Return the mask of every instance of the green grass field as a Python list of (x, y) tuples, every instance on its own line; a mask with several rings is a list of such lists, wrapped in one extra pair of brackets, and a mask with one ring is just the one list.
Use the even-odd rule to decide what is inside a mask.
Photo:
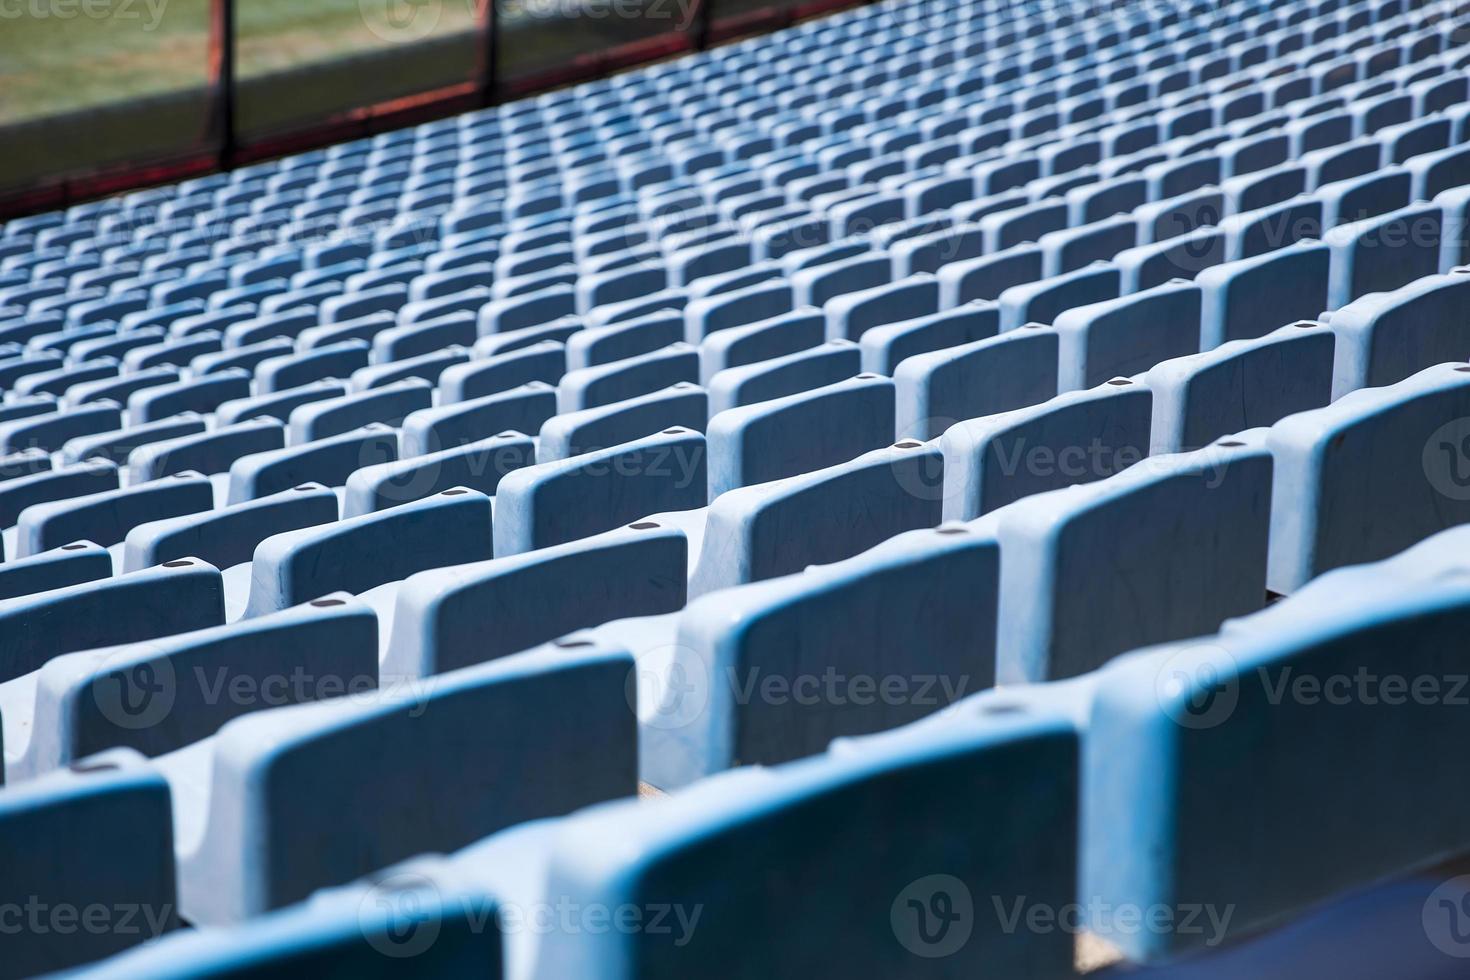
[[(0, 124), (198, 86), (207, 78), (209, 0), (0, 0)], [(238, 0), (238, 72), (242, 79), (284, 68), (467, 30), (474, 25), (473, 0)]]

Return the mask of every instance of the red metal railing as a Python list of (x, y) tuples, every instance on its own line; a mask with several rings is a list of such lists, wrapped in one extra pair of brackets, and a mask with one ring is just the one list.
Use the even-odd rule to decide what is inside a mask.
[(589, 81), (620, 70), (695, 51), (735, 38), (784, 28), (797, 21), (869, 3), (874, 0), (815, 0), (766, 8), (721, 19), (718, 0), (697, 0), (687, 24), (679, 30), (577, 56), (551, 69), (512, 79), (503, 79), (499, 64), (500, 35), (494, 0), (476, 0), (477, 46), (474, 77), (456, 84), (315, 119), (287, 131), (253, 139), (243, 138), (237, 126), (235, 0), (211, 0), (207, 92), (209, 104), (205, 137), (197, 149), (162, 158), (130, 161), (47, 177), (19, 189), (0, 190), (0, 219), (55, 209), (133, 189), (170, 182), (392, 130), (572, 84)]

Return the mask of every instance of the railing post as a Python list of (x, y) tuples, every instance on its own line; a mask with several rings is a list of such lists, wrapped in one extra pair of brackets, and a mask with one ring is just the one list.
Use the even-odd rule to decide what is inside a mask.
[(715, 0), (693, 0), (695, 5), (691, 15), (690, 24), (688, 28), (692, 48), (696, 51), (703, 51), (708, 48), (712, 16), (711, 9)]
[(480, 40), (477, 73), (478, 100), (481, 106), (487, 107), (496, 103), (499, 92), (499, 68), (498, 64), (499, 26), (495, 0), (477, 0), (478, 7), (477, 11)]
[(215, 144), (220, 169), (232, 168), (236, 151), (236, 33), (235, 0), (210, 0), (210, 29), (208, 55), (209, 129), (208, 140)]

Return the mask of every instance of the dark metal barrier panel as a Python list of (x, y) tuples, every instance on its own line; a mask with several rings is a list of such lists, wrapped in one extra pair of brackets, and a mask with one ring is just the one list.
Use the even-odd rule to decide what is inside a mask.
[[(407, 126), (693, 51), (728, 38), (767, 30), (872, 0), (764, 0), (353, 0), (95, 0), (83, 9), (114, 11), (115, 20), (45, 23), (43, 18), (0, 22), (0, 202), (0, 220)], [(13, 51), (26, 49), (17, 69)]]
[(21, 188), (63, 174), (211, 151), (206, 132), (211, 103), (208, 91), (211, 0), (94, 0), (88, 3), (7, 3), (0, 11), (0, 189)]

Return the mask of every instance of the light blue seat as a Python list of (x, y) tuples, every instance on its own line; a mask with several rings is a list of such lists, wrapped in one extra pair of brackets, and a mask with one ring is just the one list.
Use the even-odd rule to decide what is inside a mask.
[(104, 459), (117, 463), (125, 462), (132, 451), (158, 442), (200, 433), (206, 429), (204, 420), (196, 413), (186, 412), (179, 415), (153, 422), (89, 436), (83, 436), (67, 441), (60, 450), (61, 462), (67, 464), (89, 459)]
[(1218, 225), (1226, 209), (1226, 198), (1219, 188), (1210, 186), (1165, 199), (1152, 201), (1137, 208), (1133, 213), (1137, 229), (1137, 245), (1144, 245), (1166, 241), (1208, 226)]
[(871, 328), (921, 315), (939, 313), (940, 286), (931, 273), (917, 273), (911, 276), (886, 284), (846, 293), (831, 299), (824, 306), (828, 338), (857, 341)]
[(560, 380), (557, 391), (558, 409), (562, 413), (579, 411), (633, 398), (669, 387), (680, 382), (697, 383), (699, 379), (699, 354), (695, 348), (685, 342), (678, 342), (657, 351), (597, 366), (567, 372)]
[(397, 319), (394, 313), (381, 312), (332, 324), (322, 324), (304, 329), (297, 339), (297, 347), (303, 353), (326, 347), (334, 347), (348, 341), (365, 341), (370, 345), (378, 335), (395, 326)]
[(338, 518), (338, 500), (332, 491), (318, 484), (307, 483), (258, 499), (136, 525), (126, 535), (122, 558), (122, 571), (137, 571), (184, 557), (196, 557), (226, 571), (251, 560), (257, 545), (267, 537), (292, 530), (331, 523)]
[(304, 404), (339, 397), (347, 393), (346, 385), (338, 381), (323, 380), (248, 398), (236, 399), (222, 403), (215, 411), (216, 425), (225, 426), (254, 419), (269, 418), (286, 424), (293, 409)]
[(1282, 326), (1260, 337), (1232, 340), (1195, 354), (1163, 361), (1151, 368), (1143, 379), (1154, 396), (1151, 454), (1175, 453), (1198, 449), (1227, 434), (1271, 425), (1288, 415), (1327, 405), (1332, 398), (1335, 342), (1333, 330), (1313, 319)]
[(913, 440), (906, 440), (835, 465), (768, 482), (733, 489), (713, 500), (707, 512), (699, 557), (690, 580), (692, 597), (737, 585), (793, 573), (811, 565), (843, 560), (904, 531), (938, 525), (942, 509), (943, 461), (938, 449)]
[(573, 288), (568, 285), (555, 285), (534, 292), (506, 298), (497, 298), (484, 305), (479, 312), (478, 327), (481, 335), (507, 332), (549, 323), (562, 317), (577, 313)]
[(710, 414), (709, 397), (703, 389), (689, 382), (680, 382), (665, 389), (597, 407), (557, 415), (547, 420), (540, 428), (536, 458), (537, 462), (550, 462), (631, 442), (670, 428), (679, 427), (703, 433)]
[(1224, 180), (1221, 186), (1223, 209), (1220, 213), (1237, 213), (1272, 206), (1286, 202), (1307, 191), (1307, 169), (1296, 163), (1285, 163), (1259, 172), (1243, 174)]
[(770, 280), (727, 292), (692, 299), (683, 307), (684, 323), (684, 338), (688, 343), (698, 344), (722, 331), (766, 321), (791, 313), (796, 309), (795, 292), (791, 284), (783, 280)]
[(1078, 270), (1098, 261), (1108, 261), (1118, 254), (1139, 244), (1137, 223), (1130, 214), (1118, 215), (1052, 232), (1042, 236), (1037, 242), (1043, 251), (1043, 275), (1050, 277)]
[(78, 540), (89, 540), (106, 547), (121, 543), (132, 528), (146, 522), (208, 510), (213, 505), (213, 490), (209, 480), (197, 473), (186, 472), (161, 480), (59, 500), (33, 504), (20, 513), (16, 528), (16, 557), (30, 557)]
[[(483, 665), (441, 675), (421, 691), (386, 685), (377, 697), (342, 698), (247, 715), (226, 724), (195, 758), (165, 757), (161, 764), (173, 779), (186, 779), (190, 770), (209, 779), (208, 799), (176, 799), (175, 823), (194, 832), (179, 851), (180, 910), (192, 922), (211, 925), (233, 922), (302, 900), (321, 887), (345, 883), (419, 853), (454, 850), (518, 822), (562, 814), (593, 803), (637, 792), (636, 732), (624, 693), (632, 662), (627, 652), (573, 638)], [(353, 820), (343, 822), (335, 809), (319, 806), (322, 796), (352, 801)], [(475, 766), (464, 766), (463, 753), (475, 745)], [(566, 716), (578, 719), (575, 728), (551, 722)], [(595, 755), (576, 751), (588, 743), (599, 746)], [(452, 808), (437, 804), (452, 797)]]
[[(1087, 796), (1082, 832), (1081, 888), (1106, 903), (1206, 903), (1233, 911), (1223, 941), (1297, 916), (1329, 899), (1437, 862), (1464, 847), (1460, 825), (1443, 819), (1442, 800), (1460, 790), (1458, 775), (1436, 748), (1459, 740), (1462, 715), (1444, 700), (1451, 682), (1441, 680), (1430, 698), (1399, 693), (1389, 678), (1445, 678), (1444, 655), (1463, 626), (1470, 601), (1462, 576), (1465, 535), (1456, 531), (1440, 534), (1393, 560), (1331, 572), (1268, 611), (1229, 624), (1219, 634), (1145, 650), (1117, 661), (1099, 674), (1086, 738)], [(1120, 945), (1132, 961), (1161, 960), (1199, 947), (1203, 936), (1167, 932), (1121, 936)], [(1446, 922), (1435, 894), (1411, 900), (1415, 936), (1423, 935), (1420, 912)], [(1445, 931), (1431, 961), (1442, 960), (1451, 938)], [(1254, 814), (1248, 831), (1237, 818), (1242, 807)], [(1251, 872), (1262, 866), (1276, 869), (1266, 877)], [(1409, 774), (1404, 759), (1420, 759)], [(1363, 827), (1386, 828), (1365, 836)]]
[(542, 341), (533, 345), (481, 359), (475, 359), (450, 367), (440, 376), (439, 389), (441, 403), (462, 402), (504, 392), (535, 381), (556, 385), (566, 372), (566, 352), (563, 344), (553, 341)]
[(682, 531), (650, 521), (642, 521), (598, 535), (513, 556), (422, 572), (410, 577), (399, 590), (393, 618), (393, 636), (382, 668), (385, 678), (422, 678), (495, 660), (531, 648), (571, 632), (621, 618), (667, 614), (683, 609), (687, 591), (688, 543)]
[(1332, 405), (1286, 418), (1271, 428), (1270, 446), (1276, 461), (1277, 502), (1272, 516), (1270, 586), (1274, 592), (1291, 593), (1316, 576), (1339, 566), (1382, 559), (1436, 532), (1470, 520), (1458, 435), (1470, 393), (1470, 377), (1455, 364), (1438, 364), (1385, 387), (1364, 388), (1341, 395)]
[(1335, 310), (1366, 294), (1393, 290), (1439, 271), (1444, 214), (1436, 204), (1419, 204), (1355, 222), (1340, 224), (1326, 232), (1325, 240), (1331, 249), (1331, 270), (1327, 308)]
[(1470, 146), (1456, 145), (1444, 149), (1415, 156), (1403, 161), (1403, 165), (1414, 176), (1410, 195), (1416, 200), (1426, 200), (1434, 198), (1443, 192), (1470, 184)]
[(1319, 242), (1300, 242), (1259, 256), (1224, 263), (1201, 272), (1195, 281), (1201, 291), (1200, 350), (1206, 351), (1228, 341), (1261, 337), (1292, 321), (1313, 319), (1322, 311), (1330, 308), (1328, 290), (1333, 250)]
[(1160, 242), (1138, 246), (1120, 253), (1114, 260), (1122, 275), (1122, 290), (1124, 294), (1145, 291), (1177, 279), (1192, 280), (1202, 271), (1224, 261), (1226, 256), (1226, 238), (1223, 232), (1213, 227), (1206, 227)]
[(1364, 296), (1333, 313), (1330, 323), (1338, 345), (1334, 374), (1334, 398), (1357, 388), (1392, 384), (1432, 365), (1464, 358), (1466, 326), (1463, 309), (1470, 278), (1460, 273), (1446, 276), (1428, 275), (1396, 290)]
[[(670, 624), (667, 638), (661, 629), (639, 631), (639, 700), (641, 769), (644, 780), (670, 791), (737, 764), (770, 764), (820, 751), (832, 738), (886, 729), (940, 709), (964, 694), (992, 685), (1000, 550), (993, 538), (948, 525), (936, 530), (903, 531), (852, 556), (718, 592), (694, 602)], [(927, 686), (925, 697), (865, 698), (846, 686), (877, 675)], [(750, 698), (749, 684), (793, 692), (812, 683), (799, 679), (818, 672), (837, 681), (831, 698)], [(617, 637), (638, 624), (613, 623), (598, 632)], [(904, 651), (930, 651), (910, 659)]]
[[(934, 910), (968, 919), (973, 894), (1024, 894), (1053, 908), (1073, 901), (1068, 819), (1076, 815), (1077, 738), (1066, 722), (1055, 716), (1000, 719), (982, 731), (944, 732), (900, 740), (899, 734), (857, 740), (814, 758), (772, 769), (741, 769), (680, 794), (657, 814), (643, 814), (630, 804), (610, 804), (563, 821), (546, 834), (545, 878), (514, 897), (531, 905), (558, 893), (578, 904), (641, 907), (657, 902), (682, 913), (665, 935), (642, 930), (549, 934), (538, 939), (536, 959), (545, 977), (574, 974), (600, 980), (629, 980), (638, 976), (779, 973), (781, 963), (801, 972), (826, 964), (843, 975), (930, 976), (977, 974), (1059, 976), (1069, 970), (1070, 936), (1009, 929), (978, 914), (961, 939), (932, 931)], [(746, 846), (756, 846), (815, 890), (842, 895), (855, 921), (869, 924), (785, 932), (771, 925), (796, 913), (795, 893), (735, 857)], [(457, 855), (453, 863), (468, 876), (488, 875), (500, 862), (495, 840)], [(848, 859), (855, 848), (888, 825), (912, 846), (885, 850), (856, 865)], [(1002, 780), (1010, 786), (1017, 767), (1036, 775), (1020, 782), (1007, 807), (980, 787)], [(597, 841), (610, 835), (629, 842), (616, 859), (596, 865)], [(778, 724), (777, 718), (816, 712), (789, 704), (763, 728)], [(694, 907), (713, 917), (701, 927), (690, 915)], [(769, 932), (772, 939), (754, 945), (739, 938)], [(907, 802), (896, 815), (884, 803), (898, 796)], [(964, 846), (966, 836), (979, 836), (981, 844)]]
[(11, 454), (27, 449), (37, 449), (55, 453), (70, 439), (116, 430), (122, 425), (122, 411), (116, 402), (104, 401), (63, 410), (59, 410), (0, 423), (0, 454)]
[(240, 369), (252, 373), (258, 364), (269, 358), (291, 354), (294, 350), (294, 343), (289, 338), (274, 338), (251, 345), (225, 349), (219, 352), (201, 355), (193, 359), (188, 365), (189, 375), (198, 378), (233, 369)]
[[(606, 364), (610, 362), (653, 352), (685, 338), (684, 318), (681, 311), (670, 309), (650, 314), (617, 324), (573, 333), (566, 340), (566, 369), (573, 370)], [(553, 383), (560, 379), (542, 379)]]
[(525, 434), (537, 432), (545, 422), (556, 414), (556, 395), (554, 389), (542, 382), (532, 382), (511, 390), (467, 401), (418, 410), (404, 419), (401, 435), (404, 458), (416, 456), (477, 441), (491, 435), (512, 431)]
[[(111, 376), (92, 381), (70, 385), (65, 391), (65, 401), (68, 406), (76, 406), (109, 399), (124, 405), (133, 393), (147, 388), (174, 383), (180, 380), (182, 374), (175, 368), (165, 366), (127, 373), (120, 376)], [(55, 399), (50, 395), (35, 395), (31, 399), (44, 398)]]
[(310, 308), (282, 310), (269, 315), (253, 317), (231, 323), (223, 331), (225, 348), (243, 347), (278, 337), (287, 337), (294, 341), (304, 330), (320, 324), (316, 312)]
[(601, 305), (588, 312), (584, 318), (585, 323), (590, 329), (625, 322), (666, 309), (684, 309), (691, 298), (690, 290), (684, 287), (676, 287), (649, 294), (639, 298)]
[(210, 413), (229, 400), (249, 397), (252, 393), (250, 372), (239, 369), (230, 369), (196, 379), (183, 381), (136, 391), (128, 397), (128, 417), (132, 424), (148, 423), (184, 412)]
[(428, 498), (326, 524), (278, 533), (262, 541), (256, 548), (252, 562), (250, 593), (244, 616), (255, 617), (339, 591), (361, 593), (426, 569), (491, 558), (491, 508), (488, 496), (463, 488), (453, 488)]
[(731, 327), (707, 335), (699, 344), (701, 384), (706, 384), (722, 370), (789, 354), (819, 346), (825, 338), (825, 319), (821, 311), (807, 307), (739, 326)]
[(997, 681), (1003, 684), (1061, 679), (1092, 671), (1118, 654), (1143, 645), (1194, 636), (1215, 627), (1226, 618), (1260, 609), (1266, 601), (1268, 528), (1274, 548), (1272, 462), (1264, 430), (1253, 430), (1225, 438), (1196, 452), (1150, 458), (1107, 479), (1024, 498), (981, 519), (981, 526), (995, 529), (1003, 557), (999, 607)]
[(1358, 177), (1352, 177), (1319, 186), (1314, 195), (1324, 204), (1324, 228), (1329, 230), (1339, 225), (1382, 215), (1409, 206), (1412, 187), (1412, 173), (1401, 168), (1386, 168)]
[[(893, 267), (891, 257), (885, 252), (866, 251), (853, 257), (798, 270), (791, 274), (792, 304), (822, 306), (834, 298), (888, 284), (893, 280)], [(776, 310), (767, 315), (782, 311)]]
[[(7, 940), (7, 969), (18, 975), (37, 975), (78, 967), (178, 929), (169, 788), (162, 777), (144, 767), (136, 756), (125, 753), (96, 759), (46, 779), (6, 789), (0, 796), (0, 830), (4, 831), (0, 854), (7, 869), (2, 900), (19, 911), (29, 907), (48, 910), (40, 928), (18, 928)], [(112, 928), (81, 928), (83, 909), (104, 908)], [(46, 928), (52, 909), (77, 909), (73, 927)], [(117, 927), (125, 914), (133, 924), (128, 931)]]
[(716, 374), (709, 382), (709, 417), (726, 410), (803, 392), (837, 383), (857, 375), (861, 370), (861, 354), (857, 345), (845, 339), (834, 339), (818, 347), (754, 363), (726, 369)]
[(268, 616), (135, 643), (67, 654), (50, 660), (38, 674), (28, 716), (29, 742), (6, 750), (21, 750), (10, 768), (14, 775), (28, 779), (68, 765), (74, 760), (121, 747), (154, 758), (209, 737), (231, 719), (247, 713), (321, 698), (372, 691), (378, 684), (378, 622), (371, 608), (342, 593)]
[(598, 534), (656, 512), (692, 510), (706, 504), (706, 446), (703, 434), (676, 426), (652, 436), (599, 451), (524, 468), (507, 475), (499, 485), (496, 501), (495, 556), (505, 557)]
[(1054, 331), (1035, 324), (994, 337), (911, 356), (898, 365), (893, 375), (897, 390), (895, 418), (897, 433), (901, 438), (931, 439), (943, 433), (952, 423), (1043, 402), (1057, 393), (1059, 336)]
[(151, 441), (133, 448), (125, 459), (134, 480), (143, 481), (158, 479), (188, 470), (208, 475), (226, 472), (236, 459), (246, 455), (282, 448), (285, 443), (285, 428), (270, 418), (260, 418), (251, 421), (217, 427), (210, 431)]
[(937, 270), (941, 294), (941, 308), (948, 309), (979, 299), (996, 300), (1007, 288), (1042, 278), (1043, 253), (1039, 245), (1021, 244), (1002, 251), (973, 259), (950, 262)]
[(895, 422), (895, 386), (891, 380), (867, 374), (821, 387), (724, 411), (712, 417), (707, 431), (710, 444), (709, 495), (711, 500), (730, 489), (787, 477), (847, 461), (892, 442)]
[(45, 553), (0, 564), (0, 599), (9, 599), (107, 578), (113, 574), (113, 564), (111, 556), (107, 549), (90, 542), (74, 542)]
[(149, 639), (223, 624), (224, 618), (223, 586), (219, 570), (197, 559), (185, 558), (136, 572), (17, 597), (0, 603), (0, 683), (35, 671), (57, 655)]
[(1230, 215), (1221, 224), (1221, 230), (1226, 236), (1225, 257), (1229, 262), (1260, 255), (1286, 247), (1306, 239), (1320, 239), (1322, 234), (1324, 206), (1320, 200), (1311, 196), (1301, 196), (1284, 203)]
[(288, 433), (290, 445), (296, 446), (331, 437), (374, 423), (396, 428), (412, 412), (432, 406), (433, 386), (420, 378), (410, 378), (394, 384), (328, 399), (310, 402), (296, 407), (290, 412)]
[(1200, 345), (1200, 315), (1203, 290), (1197, 285), (1185, 282), (1171, 282), (1115, 299), (1068, 310), (1057, 316), (1054, 326), (1059, 340), (1058, 388), (1062, 391), (1093, 387), (1113, 378), (1141, 373), (1162, 360), (1198, 352)]
[(872, 327), (865, 331), (859, 343), (864, 371), (892, 376), (901, 362), (910, 356), (965, 344), (995, 335), (999, 329), (999, 311), (995, 304), (985, 301), (976, 301), (957, 308)]
[(377, 333), (372, 340), (373, 358), (381, 362), (400, 360), (432, 352), (448, 346), (472, 346), (477, 338), (477, 309), (449, 311), (441, 315), (429, 315), (410, 321), (400, 312), (400, 325)]
[(343, 518), (350, 518), (386, 509), (458, 487), (465, 487), (492, 496), (504, 474), (535, 462), (535, 447), (530, 437), (513, 433), (501, 433), (489, 438), (439, 451), (360, 468), (348, 477), (343, 500)]
[(491, 357), (528, 347), (546, 341), (564, 343), (584, 329), (582, 318), (575, 316), (566, 316), (545, 324), (500, 333), (481, 336), (472, 347), (474, 357)]
[(393, 461), (399, 457), (397, 432), (375, 423), (355, 431), (305, 444), (241, 457), (230, 465), (227, 502), (233, 504), (277, 493), (303, 483), (314, 482), (331, 487), (343, 486), (352, 472), (364, 466)]
[(1030, 283), (1013, 286), (1003, 292), (998, 301), (1001, 332), (1013, 330), (1029, 322), (1052, 323), (1065, 311), (1078, 307), (1115, 299), (1119, 296), (1121, 277), (1120, 270), (1109, 264), (1099, 262), (1087, 267), (1052, 277), (1042, 278)]
[(442, 375), (447, 369), (470, 360), (470, 352), (462, 347), (449, 347), (442, 350), (399, 361), (371, 365), (354, 371), (350, 377), (351, 388), (355, 391), (363, 391), (395, 384), (411, 378), (417, 378), (436, 385)]
[(1122, 378), (1089, 389), (1066, 392), (1039, 404), (960, 422), (947, 428), (938, 441), (944, 457), (944, 518), (951, 520), (970, 520), (1032, 494), (1108, 478), (1148, 456), (1153, 396), (1145, 385)]

